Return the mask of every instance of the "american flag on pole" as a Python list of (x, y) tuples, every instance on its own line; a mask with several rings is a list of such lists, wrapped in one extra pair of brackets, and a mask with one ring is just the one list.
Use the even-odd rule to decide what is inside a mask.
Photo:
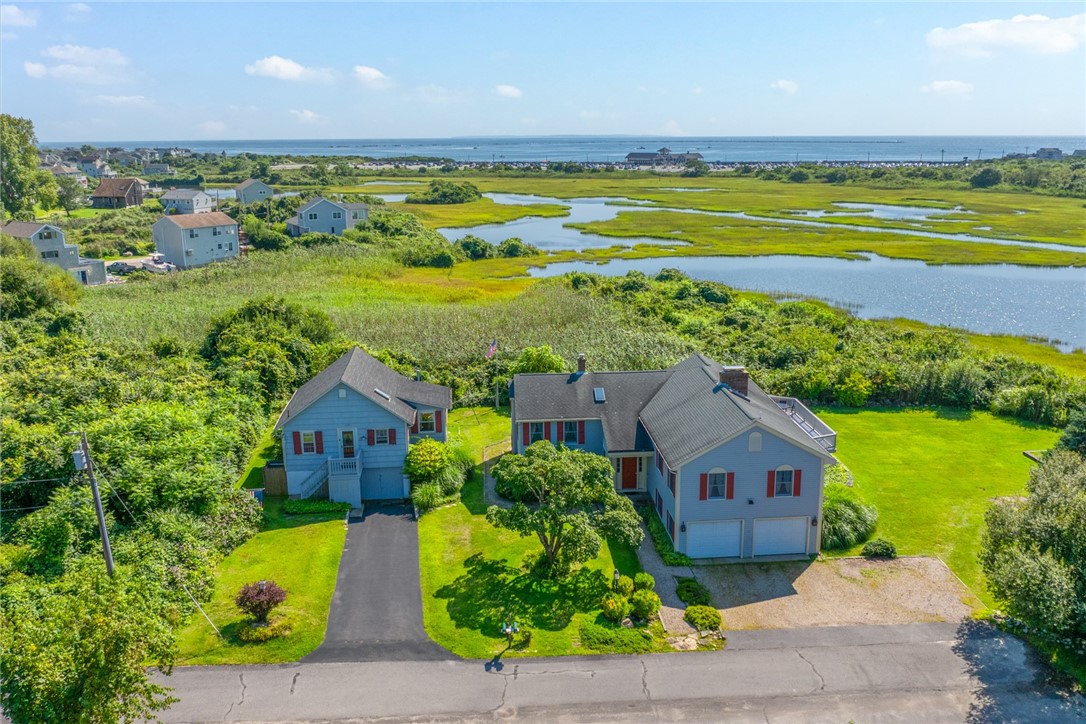
[(485, 354), (485, 359), (490, 359), (496, 354), (497, 350), (497, 343), (496, 338), (489, 346)]

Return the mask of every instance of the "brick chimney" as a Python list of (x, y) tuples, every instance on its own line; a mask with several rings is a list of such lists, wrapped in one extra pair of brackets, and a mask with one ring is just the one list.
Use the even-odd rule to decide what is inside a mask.
[(746, 370), (743, 366), (726, 366), (721, 369), (719, 376), (720, 382), (735, 391), (743, 395), (748, 395), (748, 390), (749, 376)]
[(586, 369), (586, 358), (584, 353), (579, 353), (577, 362), (578, 366), (578, 373), (581, 374), (585, 373)]

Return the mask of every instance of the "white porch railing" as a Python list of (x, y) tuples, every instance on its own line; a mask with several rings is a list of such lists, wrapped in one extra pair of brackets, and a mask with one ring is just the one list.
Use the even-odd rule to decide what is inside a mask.
[(332, 458), (328, 460), (328, 474), (331, 476), (348, 475), (357, 476), (361, 468), (361, 460), (360, 455), (353, 458)]
[(303, 480), (300, 489), (299, 497), (303, 499), (310, 497), (319, 490), (321, 486), (328, 478), (328, 465), (320, 465)]
[(798, 399), (791, 397), (783, 397), (773, 396), (772, 398), (784, 412), (790, 416), (794, 423), (798, 426), (813, 440), (828, 452), (836, 452), (836, 432), (821, 420)]

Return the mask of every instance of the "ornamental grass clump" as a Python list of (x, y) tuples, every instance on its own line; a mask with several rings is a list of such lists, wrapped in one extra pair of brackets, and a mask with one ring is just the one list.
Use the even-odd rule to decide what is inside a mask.
[(832, 483), (825, 486), (822, 520), (822, 547), (827, 550), (835, 550), (848, 548), (869, 538), (873, 533), (877, 524), (878, 516), (876, 508), (861, 501), (853, 489), (840, 483)]
[(235, 598), (235, 604), (251, 617), (256, 624), (266, 624), (271, 611), (286, 600), (287, 592), (273, 581), (263, 580), (244, 585)]

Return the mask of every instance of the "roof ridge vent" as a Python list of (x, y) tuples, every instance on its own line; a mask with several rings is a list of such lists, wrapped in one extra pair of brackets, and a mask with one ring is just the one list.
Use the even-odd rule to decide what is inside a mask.
[(389, 394), (378, 388), (374, 388), (374, 393), (382, 398), (387, 401), (391, 401), (391, 398)]

